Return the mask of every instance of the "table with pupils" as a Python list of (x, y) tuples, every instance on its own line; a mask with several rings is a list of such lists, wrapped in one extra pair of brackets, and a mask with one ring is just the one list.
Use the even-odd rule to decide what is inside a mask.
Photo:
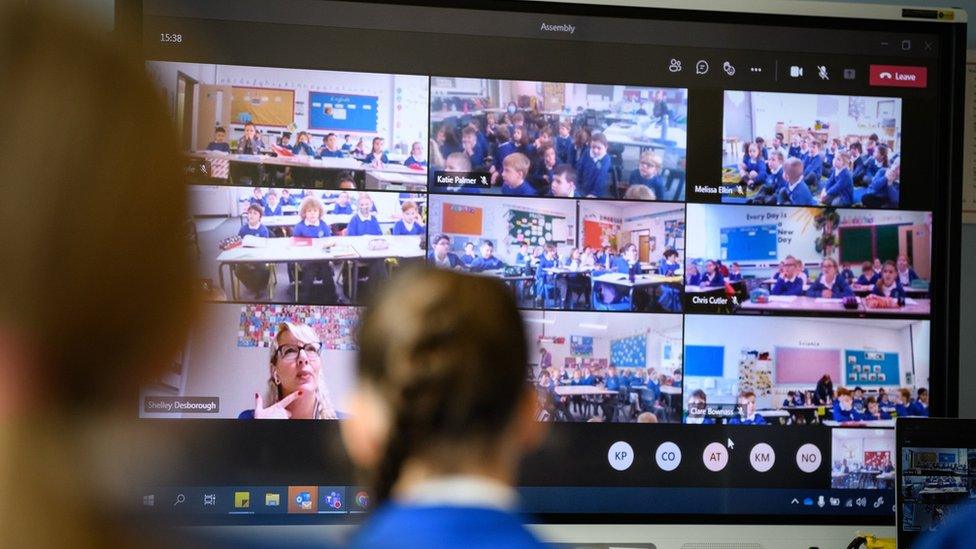
[(769, 301), (765, 303), (759, 303), (747, 300), (740, 304), (740, 309), (750, 311), (798, 311), (855, 314), (902, 315), (928, 315), (930, 311), (930, 300), (921, 298), (908, 298), (904, 307), (880, 308), (868, 307), (864, 298), (857, 298), (857, 307), (852, 309), (844, 308), (843, 299), (837, 298), (818, 298), (803, 296), (769, 296)]
[[(245, 237), (246, 245), (222, 251), (217, 257), (220, 288), (225, 289), (224, 268), (231, 272), (232, 279), (231, 296), (234, 301), (238, 300), (238, 287), (233, 277), (233, 266), (241, 264), (270, 264), (285, 263), (293, 265), (295, 281), (299, 280), (299, 265), (303, 263), (318, 262), (341, 263), (341, 269), (348, 269), (348, 278), (350, 285), (350, 298), (354, 303), (358, 292), (358, 278), (359, 260), (369, 260), (393, 258), (423, 258), (426, 252), (421, 248), (422, 240), (420, 236), (412, 235), (395, 236), (389, 235), (365, 235), (329, 237), (312, 239), (298, 239), (290, 237), (268, 238)], [(295, 283), (295, 303), (299, 301), (299, 285)], [(271, 291), (269, 280), (269, 296)]]

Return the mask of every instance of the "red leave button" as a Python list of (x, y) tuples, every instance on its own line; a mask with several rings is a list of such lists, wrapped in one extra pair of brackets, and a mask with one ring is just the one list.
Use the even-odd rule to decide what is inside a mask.
[(870, 65), (869, 84), (873, 86), (898, 87), (923, 88), (927, 86), (927, 67), (911, 66), (881, 65)]

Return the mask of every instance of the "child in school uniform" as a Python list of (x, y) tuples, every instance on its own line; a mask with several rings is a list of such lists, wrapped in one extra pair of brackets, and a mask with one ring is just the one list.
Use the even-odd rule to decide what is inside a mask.
[(929, 417), (929, 402), (927, 389), (923, 388), (919, 388), (917, 392), (918, 397), (911, 406), (910, 411), (911, 415), (925, 417)]
[(555, 244), (548, 242), (544, 246), (544, 250), (543, 255), (539, 256), (536, 267), (535, 274), (534, 288), (536, 305), (544, 304), (547, 297), (557, 290), (553, 279), (555, 278), (545, 271), (559, 266), (559, 261)]
[(886, 208), (897, 207), (900, 188), (900, 161), (895, 161), (886, 169), (879, 169), (872, 180), (862, 198), (862, 202), (865, 207), (876, 208)]
[(844, 280), (849, 286), (855, 283), (855, 276), (852, 267), (851, 263), (843, 263), (841, 270), (841, 276)]
[(850, 169), (850, 160), (847, 151), (839, 151), (833, 159), (833, 171), (826, 182), (820, 198), (823, 204), (838, 207), (846, 207), (851, 206), (854, 202), (854, 192), (853, 181)]
[(344, 134), (344, 141), (340, 149), (344, 153), (348, 154), (352, 151), (353, 147), (352, 136), (349, 134)]
[(529, 246), (527, 242), (522, 242), (519, 247), (519, 250), (516, 255), (515, 262), (516, 265), (524, 266), (529, 264), (531, 260), (531, 254), (529, 250)]
[(818, 189), (823, 176), (824, 168), (824, 160), (822, 146), (819, 140), (811, 140), (807, 157), (804, 163), (804, 180), (809, 188), (814, 190)]
[(460, 257), (460, 259), (465, 266), (470, 266), (474, 260), (478, 257), (475, 251), (475, 243), (469, 241), (464, 244), (464, 253)]
[(490, 240), (484, 240), (481, 245), (480, 251), (480, 255), (471, 262), (469, 267), (472, 272), (480, 272), (488, 270), (494, 270), (503, 269), (507, 266), (501, 260), (494, 256), (494, 243)]
[(557, 157), (557, 163), (562, 164), (575, 164), (576, 160), (575, 144), (571, 135), (571, 127), (570, 123), (566, 121), (559, 122), (558, 133), (555, 139), (555, 145)]
[(297, 156), (316, 156), (315, 150), (313, 148), (310, 144), (310, 138), (308, 132), (302, 131), (297, 134), (296, 141), (292, 148), (292, 153)]
[(427, 255), (427, 262), (435, 267), (440, 268), (459, 270), (463, 270), (464, 265), (459, 257), (450, 251), (450, 237), (442, 234), (437, 234), (431, 240), (431, 250)]
[(257, 155), (261, 153), (266, 147), (262, 139), (258, 136), (256, 127), (252, 122), (247, 122), (244, 126), (244, 135), (239, 139), (236, 151), (238, 154)]
[(841, 388), (837, 392), (837, 397), (833, 405), (832, 410), (833, 420), (839, 422), (849, 422), (857, 420), (857, 415), (853, 408), (853, 399), (851, 393), (847, 389)]
[(852, 179), (855, 186), (864, 186), (864, 176), (866, 172), (866, 168), (867, 158), (864, 156), (862, 146), (860, 142), (853, 142), (848, 148), (851, 161), (851, 169)]
[(350, 201), (349, 193), (346, 191), (340, 191), (330, 213), (336, 215), (348, 215), (353, 213), (353, 207)]
[(531, 165), (529, 158), (525, 155), (518, 152), (508, 154), (503, 162), (501, 175), (503, 183), (502, 190), (502, 195), (527, 196), (537, 196), (535, 189), (526, 181)]
[(247, 209), (246, 213), (247, 223), (241, 226), (238, 235), (242, 237), (250, 235), (265, 238), (270, 238), (270, 233), (268, 228), (261, 223), (264, 213), (264, 209), (258, 204), (250, 204)]
[(554, 197), (578, 198), (577, 186), (576, 188), (578, 173), (571, 165), (565, 164), (560, 164), (555, 168), (550, 186), (549, 192), (547, 196)]
[(207, 147), (207, 151), (216, 151), (228, 153), (230, 152), (230, 145), (226, 141), (227, 132), (226, 132), (225, 128), (218, 126), (214, 132), (214, 140), (209, 143)]
[(730, 267), (728, 279), (731, 282), (737, 282), (743, 280), (740, 266), (737, 262), (733, 262)]
[(374, 235), (383, 235), (382, 230), (378, 221), (373, 212), (373, 202), (371, 196), (367, 193), (360, 193), (358, 199), (358, 207), (357, 211), (350, 220), (347, 229), (347, 236)]
[(788, 147), (787, 157), (800, 158), (801, 154), (801, 141), (799, 135), (793, 135), (789, 148)]
[(857, 279), (856, 284), (860, 286), (874, 286), (881, 277), (874, 270), (871, 261), (865, 261), (862, 265), (862, 274)]
[(323, 140), (323, 143), (318, 152), (317, 156), (321, 158), (343, 158), (345, 155), (338, 145), (338, 139), (335, 133), (328, 133)]
[(687, 285), (695, 286), (699, 286), (701, 282), (702, 277), (698, 269), (697, 265), (693, 262), (689, 262), (686, 268), (686, 272), (685, 276)]
[(913, 409), (915, 402), (911, 395), (911, 391), (907, 388), (900, 388), (896, 393), (895, 412), (898, 417), (904, 417), (913, 415)]
[(896, 264), (899, 282), (904, 286), (910, 286), (913, 281), (919, 279), (919, 277), (909, 264), (907, 256), (902, 254), (897, 257)]
[(591, 132), (586, 127), (581, 127), (573, 134), (573, 147), (574, 157), (572, 163), (577, 168), (585, 155), (589, 154), (589, 144), (591, 137)]
[(553, 181), (555, 177), (555, 172), (557, 165), (557, 157), (555, 148), (550, 144), (545, 144), (538, 148), (538, 157), (533, 168), (532, 180), (534, 188), (545, 193), (550, 192)]
[(702, 389), (697, 389), (692, 392), (687, 401), (687, 414), (683, 421), (688, 424), (695, 424), (710, 425), (715, 424), (715, 420), (707, 416), (707, 395)]
[(887, 146), (880, 144), (873, 148), (873, 153), (869, 152), (871, 155), (865, 166), (865, 174), (863, 180), (864, 185), (870, 186), (878, 172), (889, 168), (889, 160), (888, 156), (889, 152)]
[(756, 196), (752, 200), (753, 203), (767, 204), (774, 204), (778, 193), (780, 189), (786, 186), (783, 170), (784, 157), (782, 151), (771, 150), (767, 162), (767, 173), (763, 184)]
[(482, 169), (485, 163), (485, 154), (479, 145), (479, 133), (473, 128), (469, 126), (462, 129), (461, 145), (463, 154), (467, 156), (474, 170), (475, 169)]
[(262, 188), (256, 186), (252, 191), (252, 196), (249, 200), (250, 204), (256, 204), (262, 207), (262, 208), (266, 205), (265, 194)]
[[(257, 297), (268, 285), (270, 274), (268, 264), (251, 264), (236, 264), (233, 269), (235, 275), (240, 282)], [(263, 238), (271, 238), (269, 228), (262, 224), (263, 208), (258, 204), (250, 204), (246, 210), (247, 223), (241, 226), (238, 233), (239, 237), (252, 236)]]
[(418, 141), (413, 143), (411, 147), (411, 154), (404, 160), (403, 165), (408, 167), (417, 168), (423, 168), (427, 167), (427, 161), (426, 156), (422, 153), (424, 152), (422, 144)]
[(823, 259), (821, 266), (821, 273), (817, 278), (810, 286), (807, 292), (808, 297), (821, 298), (840, 298), (853, 296), (853, 292), (844, 278), (838, 271), (838, 266), (836, 260), (828, 257)]
[[(300, 300), (304, 302), (320, 302), (333, 303), (337, 300), (332, 267), (328, 262), (302, 263), (300, 281)], [(299, 210), (300, 220), (293, 229), (293, 236), (299, 238), (324, 238), (332, 235), (330, 227), (320, 218), (324, 213), (324, 206), (320, 200), (313, 196), (307, 196), (301, 203)]]
[(796, 260), (792, 256), (788, 256), (784, 261), (784, 267), (785, 273), (777, 279), (770, 292), (772, 295), (795, 296), (803, 296), (803, 280), (799, 275)]
[(372, 148), (369, 154), (365, 157), (364, 162), (366, 164), (372, 165), (376, 167), (381, 167), (389, 162), (386, 152), (384, 150), (384, 144), (385, 140), (381, 137), (378, 136), (373, 138), (372, 143)]
[(865, 411), (866, 407), (863, 388), (859, 386), (856, 386), (852, 394), (852, 405), (855, 412), (859, 414)]
[(868, 421), (887, 420), (891, 419), (890, 414), (880, 408), (879, 402), (873, 397), (867, 397), (865, 404), (865, 410), (861, 413), (857, 413), (857, 420), (862, 421)]
[(896, 264), (889, 260), (884, 263), (880, 279), (876, 283), (870, 294), (874, 295), (894, 298), (896, 299), (908, 297), (898, 277)]
[(425, 228), (420, 222), (417, 204), (411, 200), (403, 201), (402, 208), (402, 219), (395, 224), (392, 230), (392, 235), (418, 235), (425, 234)]
[(762, 155), (760, 145), (754, 142), (751, 142), (746, 145), (746, 151), (739, 166), (740, 179), (740, 183), (748, 188), (752, 188), (764, 182), (767, 172), (766, 162)]
[(265, 196), (266, 203), (263, 214), (267, 216), (282, 216), (282, 208), (277, 194), (273, 191), (268, 193), (266, 197)]
[(653, 194), (655, 200), (661, 200), (664, 196), (664, 183), (661, 176), (662, 162), (660, 155), (652, 151), (646, 151), (640, 155), (638, 168), (632, 171), (628, 179), (629, 186), (628, 190), (636, 186), (643, 186), (648, 188)]
[(809, 187), (804, 179), (804, 169), (802, 161), (797, 158), (788, 158), (784, 164), (784, 183), (779, 189), (776, 196), (776, 205), (783, 205), (806, 206), (814, 205), (815, 201)]
[[(664, 310), (672, 312), (680, 312), (682, 307), (681, 300), (681, 291), (670, 284), (665, 284), (660, 286), (658, 299), (658, 303)], [(678, 252), (673, 248), (669, 248), (664, 251), (662, 261), (659, 263), (657, 273), (663, 276), (678, 276), (677, 272), (681, 267)]]
[(607, 153), (608, 141), (603, 133), (595, 133), (590, 138), (588, 153), (582, 156), (577, 167), (580, 194), (586, 197), (606, 198), (610, 196), (609, 184), (611, 164), (611, 159)]
[(699, 283), (700, 287), (722, 287), (725, 283), (724, 277), (718, 269), (716, 262), (713, 260), (707, 260), (705, 263), (705, 272), (701, 275)]
[(744, 391), (739, 394), (738, 399), (738, 415), (729, 419), (728, 424), (735, 425), (766, 425), (767, 423), (763, 416), (756, 413), (756, 397), (754, 393), (750, 391)]
[[(621, 248), (618, 255), (613, 261), (610, 270), (612, 272), (629, 275), (638, 273), (640, 269), (637, 246), (632, 243), (628, 243)], [(623, 288), (611, 284), (597, 283), (594, 286), (594, 291), (601, 296), (603, 304), (615, 304), (624, 302), (627, 298), (628, 292)], [(643, 294), (635, 290), (633, 294), (634, 301), (642, 299)], [(636, 303), (632, 303), (632, 308), (639, 309)]]

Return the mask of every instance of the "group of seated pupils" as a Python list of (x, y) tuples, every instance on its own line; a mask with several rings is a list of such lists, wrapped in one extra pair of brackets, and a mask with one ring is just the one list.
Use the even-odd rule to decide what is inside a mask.
[[(556, 421), (619, 422), (655, 423), (677, 421), (670, 397), (664, 395), (662, 387), (681, 387), (682, 380), (681, 369), (676, 369), (669, 375), (657, 372), (656, 368), (620, 368), (612, 365), (605, 368), (570, 367), (566, 368), (549, 367), (541, 369), (536, 381), (539, 409), (546, 413), (544, 419)], [(604, 395), (561, 395), (556, 389), (561, 386), (580, 386), (599, 387), (617, 393)]]
[[(290, 236), (300, 238), (350, 237), (371, 235), (380, 236), (385, 234), (378, 219), (376, 207), (370, 194), (360, 191), (354, 205), (347, 190), (317, 194), (309, 189), (300, 193), (281, 188), (281, 196), (275, 189), (265, 193), (262, 188), (254, 187), (238, 235), (265, 238)], [(336, 274), (328, 262), (310, 263), (300, 264), (299, 292), (300, 300), (304, 302), (333, 303), (340, 301), (336, 284), (342, 284), (341, 276)], [(412, 200), (401, 198), (401, 211), (389, 234), (396, 236), (407, 235), (424, 235), (426, 231), (418, 204)], [(234, 266), (235, 274), (245, 287), (257, 296), (269, 284), (269, 266), (244, 264)], [(293, 227), (268, 229), (262, 222), (264, 216), (281, 216), (283, 206), (295, 206), (300, 220)], [(376, 283), (385, 278), (385, 266), (381, 260), (364, 260), (368, 265), (369, 281)], [(348, 221), (329, 224), (324, 221), (324, 215), (348, 215)], [(290, 279), (294, 277), (291, 264), (288, 273)]]
[(858, 141), (845, 144), (839, 139), (834, 139), (828, 144), (811, 135), (794, 137), (788, 147), (783, 141), (783, 135), (778, 132), (768, 148), (762, 136), (747, 144), (745, 152), (738, 167), (740, 182), (743, 192), (754, 191), (750, 203), (804, 206), (821, 205), (841, 207), (862, 206), (870, 208), (892, 208), (898, 206), (900, 189), (900, 157), (873, 134), (868, 139), (866, 148)]
[[(503, 114), (500, 122), (494, 113), (487, 113), (484, 118), (466, 117), (466, 124), (459, 129), (454, 119), (444, 121), (437, 129), (430, 148), (440, 155), (433, 165), (442, 165), (447, 173), (490, 172), (492, 187), (500, 186), (501, 194), (525, 196), (616, 198), (640, 200), (666, 200), (664, 173), (661, 153), (646, 151), (640, 155), (638, 167), (626, 175), (621, 172), (621, 160), (615, 161), (610, 151), (611, 145), (604, 134), (587, 127), (580, 122), (564, 120), (555, 124), (529, 110)], [(478, 193), (478, 187), (465, 187), (465, 192)]]
[[(351, 134), (345, 134), (341, 146), (338, 137), (335, 133), (328, 133), (322, 139), (321, 145), (316, 149), (312, 144), (312, 135), (306, 131), (298, 132), (293, 145), (291, 141), (292, 136), (291, 132), (283, 132), (275, 141), (274, 145), (268, 147), (254, 123), (248, 122), (244, 124), (244, 133), (233, 148), (227, 140), (227, 130), (219, 125), (214, 131), (214, 140), (207, 145), (207, 150), (250, 155), (271, 154), (278, 156), (305, 156), (317, 159), (326, 158), (352, 158), (374, 167), (381, 167), (390, 162), (385, 147), (385, 139), (378, 136), (372, 138), (371, 146), (368, 151), (363, 137), (359, 137), (354, 145)], [(411, 154), (401, 163), (405, 166), (424, 170), (428, 162), (421, 142), (414, 142), (411, 147)]]
[[(607, 273), (615, 273), (629, 276), (641, 273), (644, 268), (639, 261), (637, 245), (630, 243), (622, 246), (616, 254), (611, 246), (595, 249), (591, 247), (573, 248), (561, 258), (558, 253), (556, 243), (549, 242), (533, 247), (524, 242), (520, 244), (513, 262), (507, 263), (495, 256), (495, 243), (485, 238), (477, 245), (471, 241), (465, 242), (463, 253), (459, 255), (451, 251), (451, 237), (444, 234), (437, 234), (431, 240), (432, 249), (428, 253), (428, 261), (438, 267), (462, 270), (474, 273), (489, 271), (502, 271), (509, 267), (516, 267), (534, 277), (533, 284), (522, 285), (522, 296), (532, 300), (535, 307), (575, 309), (581, 298), (585, 304), (583, 308), (601, 310), (649, 310), (651, 296), (643, 291), (628, 292), (621, 286), (591, 280)], [(665, 284), (658, 289), (657, 302), (661, 309), (672, 312), (681, 312), (681, 291)], [(666, 249), (653, 272), (665, 276), (678, 276), (681, 266), (676, 249)]]
[[(817, 388), (812, 390), (789, 390), (780, 408), (786, 410), (808, 408), (817, 417), (842, 423), (888, 420), (898, 417), (917, 416), (928, 417), (928, 391), (924, 388), (918, 388), (917, 398), (913, 398), (910, 389), (902, 388), (891, 394), (882, 387), (874, 395), (866, 396), (862, 387), (856, 387), (852, 390), (841, 387), (834, 392), (831, 385), (818, 384)], [(770, 423), (757, 408), (755, 392), (743, 391), (738, 394), (736, 405), (732, 410), (710, 409), (707, 402), (707, 395), (702, 389), (696, 389), (687, 398), (686, 423), (701, 424), (714, 424), (721, 421), (727, 424), (762, 425)], [(804, 423), (806, 415), (791, 416), (790, 422)]]
[[(907, 297), (906, 287), (910, 287), (913, 282), (920, 279), (905, 255), (899, 255), (896, 261), (875, 259), (871, 262), (863, 262), (860, 276), (856, 278), (851, 264), (845, 264), (842, 269), (834, 258), (827, 257), (821, 261), (819, 275), (811, 277), (810, 272), (801, 260), (789, 255), (780, 262), (777, 270), (771, 277), (773, 281), (769, 294), (781, 296), (806, 296), (816, 298), (841, 298), (853, 296), (856, 289), (868, 291), (870, 295), (886, 298), (903, 299)], [(705, 260), (703, 270), (694, 262), (689, 262), (686, 275), (686, 283), (693, 286), (710, 287), (724, 286), (726, 282), (737, 282), (743, 280), (741, 266), (735, 261), (727, 268), (721, 260)]]

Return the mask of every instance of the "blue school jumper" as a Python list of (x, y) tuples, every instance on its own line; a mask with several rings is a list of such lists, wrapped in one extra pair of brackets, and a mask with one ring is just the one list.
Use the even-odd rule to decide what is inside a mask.
[(331, 151), (324, 147), (322, 147), (319, 151), (318, 157), (323, 158), (342, 158), (346, 155), (340, 150)]
[[(377, 156), (371, 152), (364, 158), (364, 163), (369, 164), (376, 160)], [(385, 152), (381, 152), (379, 158), (380, 162), (385, 164), (389, 162), (388, 158)]]
[(545, 269), (553, 268), (558, 266), (558, 257), (549, 260), (545, 255), (539, 257), (538, 265), (536, 266), (534, 287), (536, 299), (543, 299), (547, 296), (549, 291), (553, 290), (555, 286), (550, 276), (546, 273)]
[(786, 181), (783, 175), (783, 169), (781, 166), (777, 171), (769, 173), (765, 178), (764, 189), (767, 194), (773, 194), (779, 191), (779, 189), (786, 186)]
[(846, 168), (839, 171), (835, 170), (825, 184), (826, 197), (825, 198), (827, 204), (840, 207), (844, 207), (852, 205), (854, 201), (853, 194), (854, 193), (853, 182), (850, 171)]
[(418, 547), (430, 549), (443, 549), (463, 547), (467, 549), (489, 549), (500, 548), (523, 549), (540, 549), (544, 546), (523, 526), (522, 521), (517, 515), (494, 509), (471, 507), (431, 506), (389, 503), (378, 510), (353, 537), (349, 546), (353, 549), (372, 549)]
[(848, 297), (853, 295), (853, 292), (842, 276), (837, 276), (834, 281), (829, 287), (824, 283), (823, 276), (820, 276), (810, 287), (807, 293), (808, 296), (817, 298), (821, 297), (824, 290), (830, 289), (834, 298)]
[(474, 255), (462, 254), (460, 257), (461, 262), (466, 266), (470, 266), (474, 260), (478, 258), (480, 256)]
[(771, 290), (771, 295), (798, 296), (803, 296), (803, 281), (798, 275), (792, 282), (788, 281), (784, 278), (780, 277), (773, 286)]
[(730, 272), (728, 278), (729, 282), (737, 282), (742, 280), (742, 276), (741, 272), (739, 273), (734, 273)]
[[(901, 298), (906, 298), (907, 294), (904, 289), (900, 281), (896, 277), (895, 283), (895, 287), (891, 291), (888, 297), (891, 297), (896, 299)], [(883, 290), (877, 286), (877, 283), (871, 292), (873, 295), (884, 296)]]
[(420, 235), (425, 233), (425, 228), (418, 222), (414, 222), (412, 229), (407, 229), (405, 223), (401, 220), (394, 225), (392, 232), (393, 235)]
[(318, 226), (309, 226), (303, 221), (299, 222), (293, 229), (293, 236), (305, 238), (319, 238), (331, 236), (331, 230), (329, 225), (320, 220)]
[(884, 411), (879, 408), (879, 411), (877, 415), (872, 415), (867, 410), (862, 413), (855, 413), (856, 420), (861, 421), (866, 421), (887, 420), (891, 419), (891, 415)]
[(268, 228), (261, 224), (256, 228), (252, 229), (249, 225), (245, 224), (240, 229), (238, 234), (240, 237), (249, 236), (247, 235), (265, 238), (270, 238), (270, 233)]
[(911, 405), (909, 407), (909, 414), (916, 416), (929, 417), (929, 411), (928, 406), (924, 405), (918, 400), (913, 400)]
[(870, 196), (876, 198), (880, 206), (897, 206), (897, 202), (893, 203), (889, 203), (889, 187), (886, 175), (887, 170), (881, 169), (876, 172), (865, 193), (864, 197)]
[(382, 230), (376, 217), (371, 215), (367, 220), (363, 220), (358, 213), (352, 216), (347, 227), (347, 236), (374, 235), (382, 235)]
[[(467, 155), (471, 164), (473, 171), (479, 171), (484, 170), (485, 155), (477, 146), (473, 150), (471, 155)], [(500, 168), (499, 171), (500, 174)]]
[(699, 274), (689, 275), (687, 282), (688, 285), (696, 286), (701, 284), (702, 276), (699, 272)]
[(748, 173), (755, 170), (759, 177), (763, 176), (767, 172), (765, 162), (762, 156), (761, 156), (754, 160), (747, 155), (743, 155), (743, 163), (745, 167), (745, 172)]
[[(462, 261), (458, 257), (456, 254), (450, 252), (447, 254), (447, 258), (450, 268), (453, 269), (463, 265)], [(433, 250), (427, 254), (427, 262), (435, 266), (441, 266), (436, 263), (436, 261)]]
[(470, 270), (473, 272), (479, 272), (487, 270), (493, 270), (502, 269), (506, 267), (505, 263), (493, 256), (487, 259), (479, 256), (470, 263)]
[(819, 155), (807, 157), (804, 163), (804, 179), (812, 175), (819, 181), (823, 175), (823, 156)]
[(872, 156), (867, 161), (865, 165), (865, 175), (869, 181), (872, 181), (880, 169), (881, 170), (886, 168), (880, 165), (879, 165), (876, 159)]
[[(919, 279), (919, 277), (915, 271), (909, 266), (907, 273), (908, 273), (908, 284), (911, 284), (915, 280)], [(898, 272), (899, 282), (901, 282), (901, 271)]]
[(646, 179), (641, 176), (639, 169), (635, 169), (631, 173), (628, 180), (629, 186), (642, 185), (649, 188), (654, 194), (656, 200), (664, 200), (664, 188), (663, 181), (660, 175), (659, 175)]
[(754, 414), (753, 419), (742, 419), (739, 417), (734, 417), (729, 420), (727, 424), (736, 425), (766, 425), (768, 424), (762, 416), (758, 414)]
[(841, 409), (838, 401), (835, 401), (833, 405), (833, 417), (834, 421), (841, 422), (857, 421), (856, 413), (853, 409), (849, 410), (845, 410)]
[(278, 216), (282, 215), (282, 210), (280, 202), (273, 210), (269, 205), (265, 205), (264, 211), (263, 215), (268, 216)]
[(300, 142), (291, 147), (292, 153), (296, 155), (300, 155), (315, 156), (315, 152), (312, 146), (304, 142)]
[(801, 156), (801, 150), (799, 146), (790, 146), (788, 149), (787, 157), (793, 157), (800, 158)]
[(535, 189), (525, 181), (523, 180), (519, 185), (514, 188), (504, 184), (503, 183), (501, 191), (503, 195), (520, 196), (537, 196)]
[(867, 277), (863, 274), (858, 277), (856, 283), (859, 285), (874, 285), (880, 279), (880, 275), (874, 272), (870, 278)]
[(353, 214), (353, 208), (351, 203), (347, 203), (347, 204), (343, 206), (335, 203), (331, 212), (331, 214)]
[(852, 165), (852, 179), (856, 182), (862, 181), (866, 173), (866, 164), (865, 159), (862, 155), (853, 160)]
[(411, 155), (404, 160), (403, 165), (408, 167), (416, 165), (426, 167), (428, 162), (424, 159), (419, 159), (415, 158)]
[(577, 168), (578, 172), (578, 178), (577, 187), (582, 196), (592, 195), (598, 197), (608, 197), (609, 193), (608, 184), (611, 165), (611, 160), (609, 155), (604, 155), (600, 160), (594, 160), (590, 154), (585, 154), (581, 159)]
[(215, 142), (210, 142), (207, 147), (207, 151), (216, 151), (230, 153), (230, 144), (225, 142), (221, 143)]
[(791, 205), (802, 206), (815, 205), (815, 200), (804, 180), (800, 180), (791, 192), (788, 183), (784, 182), (784, 186), (780, 188), (777, 201), (778, 205)]
[(575, 164), (576, 159), (575, 148), (572, 136), (563, 137), (557, 136), (555, 137), (557, 164)]
[(498, 146), (494, 160), (494, 164), (497, 172), (500, 174), (503, 168), (503, 161), (508, 155), (517, 152), (519, 152), (518, 147), (514, 142), (509, 141)]
[(715, 273), (711, 277), (706, 273), (700, 275), (700, 285), (704, 287), (719, 287), (724, 286), (725, 281), (721, 273), (716, 269)]

